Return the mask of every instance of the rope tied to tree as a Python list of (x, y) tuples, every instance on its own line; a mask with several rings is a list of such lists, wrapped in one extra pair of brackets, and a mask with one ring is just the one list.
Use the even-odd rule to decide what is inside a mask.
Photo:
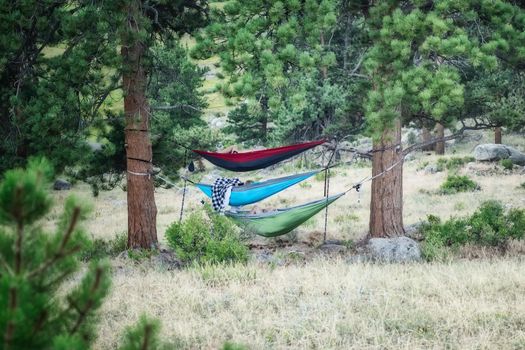
[(148, 172), (146, 173), (132, 172), (134, 171), (127, 170), (128, 173), (132, 175), (139, 176), (148, 176), (148, 179), (150, 179), (152, 175), (155, 175), (153, 174)]
[[(187, 179), (185, 176), (184, 178), (183, 194), (182, 198), (180, 215), (179, 220), (179, 224), (182, 220), (184, 207), (185, 199), (187, 184)], [(186, 164), (187, 163), (188, 151), (186, 148), (185, 153), (184, 160), (184, 164)]]

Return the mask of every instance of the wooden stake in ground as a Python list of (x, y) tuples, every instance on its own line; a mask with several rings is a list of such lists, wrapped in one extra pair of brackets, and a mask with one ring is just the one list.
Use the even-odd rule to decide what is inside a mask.
[[(378, 141), (374, 141), (373, 149), (372, 168), (372, 177), (385, 171), (385, 173), (377, 177), (372, 180), (369, 232), (370, 237), (388, 237), (404, 235), (403, 220), (403, 189), (402, 185), (403, 177), (403, 153), (401, 145), (401, 121), (397, 117), (394, 127), (385, 129)], [(396, 163), (400, 163), (388, 171), (387, 170)]]
[(149, 121), (150, 111), (148, 102), (145, 95), (147, 80), (143, 59), (146, 47), (139, 37), (141, 12), (138, 1), (130, 1), (127, 7), (126, 27), (123, 36), (121, 52), (123, 68), (124, 109), (126, 122), (125, 127), (125, 136), (127, 163), (128, 240), (128, 248), (144, 248), (149, 249), (157, 246), (156, 217), (157, 211), (154, 196), (154, 188), (153, 177), (148, 175), (152, 173), (152, 149), (149, 132)]

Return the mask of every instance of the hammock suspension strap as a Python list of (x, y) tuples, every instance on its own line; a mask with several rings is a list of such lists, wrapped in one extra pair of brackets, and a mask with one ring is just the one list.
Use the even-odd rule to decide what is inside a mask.
[[(184, 178), (183, 194), (182, 197), (181, 208), (179, 220), (179, 224), (182, 221), (184, 206), (186, 192), (187, 184), (187, 180), (185, 176)], [(187, 161), (188, 151), (186, 148), (184, 158), (184, 163), (185, 165)]]
[(326, 166), (325, 173), (325, 178), (324, 195), (326, 198), (326, 203), (325, 212), (324, 223), (323, 244), (327, 243), (326, 242), (327, 231), (328, 209), (328, 203), (330, 174), (330, 166), (333, 158), (337, 151), (338, 146), (337, 139), (336, 142), (334, 150), (331, 155)]

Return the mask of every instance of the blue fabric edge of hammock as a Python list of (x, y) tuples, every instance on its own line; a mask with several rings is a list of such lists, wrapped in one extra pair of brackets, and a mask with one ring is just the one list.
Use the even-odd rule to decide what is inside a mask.
[[(260, 182), (256, 182), (241, 186), (237, 186), (232, 189), (232, 195), (230, 198), (230, 205), (235, 206), (241, 206), (255, 203), (278, 193), (298, 183), (303, 181), (324, 170), (325, 169), (318, 169), (313, 171), (276, 178)], [(248, 199), (246, 198), (251, 190), (260, 190), (273, 185), (277, 187), (271, 192), (265, 194), (259, 191), (258, 195), (252, 199)], [(212, 185), (206, 184), (199, 183), (195, 184), (207, 197), (211, 198), (212, 192)], [(277, 185), (281, 184), (281, 186)]]

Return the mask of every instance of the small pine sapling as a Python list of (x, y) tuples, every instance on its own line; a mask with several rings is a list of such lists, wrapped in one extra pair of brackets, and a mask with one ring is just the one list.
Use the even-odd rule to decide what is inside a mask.
[(78, 284), (73, 287), (68, 287), (62, 293), (64, 282), (78, 270), (79, 262), (77, 257), (83, 246), (89, 243), (79, 223), (84, 219), (87, 211), (81, 202), (71, 197), (66, 201), (64, 210), (58, 221), (54, 233), (43, 229), (41, 221), (51, 208), (52, 201), (46, 190), (53, 172), (48, 162), (41, 159), (32, 159), (26, 170), (18, 169), (7, 171), (0, 185), (0, 332), (2, 332), (3, 349), (39, 349), (43, 348), (64, 349), (87, 349), (94, 339), (95, 312), (100, 306), (108, 291), (110, 280), (107, 263), (94, 263), (90, 265)]

